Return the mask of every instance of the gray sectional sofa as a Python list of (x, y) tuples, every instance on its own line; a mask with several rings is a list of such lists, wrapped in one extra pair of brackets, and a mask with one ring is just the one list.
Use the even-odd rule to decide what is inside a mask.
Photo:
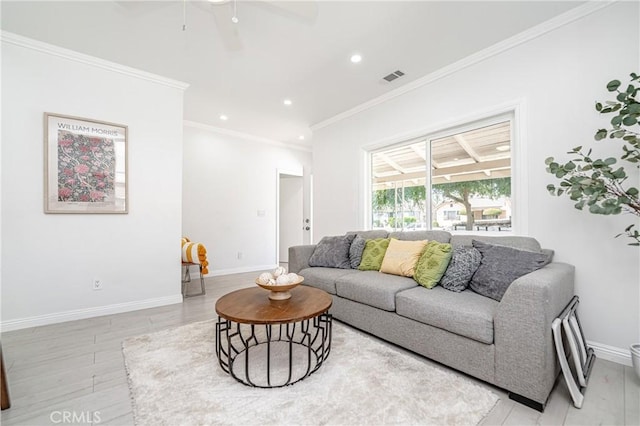
[[(386, 274), (380, 272), (320, 267), (309, 267), (309, 260), (316, 245), (289, 247), (289, 269), (305, 278), (304, 284), (325, 290), (334, 297), (331, 312), (336, 319), (436, 361), (507, 390), (511, 398), (542, 411), (559, 372), (552, 335), (551, 323), (570, 301), (574, 293), (574, 267), (568, 264), (551, 262), (542, 268), (519, 278), (511, 284), (500, 302), (468, 290), (458, 293), (437, 286), (430, 290), (420, 286), (411, 278)], [(507, 236), (453, 235), (443, 231), (386, 232), (377, 230), (356, 232), (364, 238), (396, 238), (402, 240), (434, 240), (453, 244), (453, 248), (463, 245), (471, 246), (472, 239), (531, 251), (544, 252), (536, 240), (529, 237)]]

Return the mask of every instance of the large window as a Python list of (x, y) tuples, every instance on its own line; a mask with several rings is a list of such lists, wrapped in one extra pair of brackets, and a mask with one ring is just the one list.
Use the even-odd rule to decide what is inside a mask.
[(490, 231), (508, 230), (511, 226), (511, 123), (509, 119), (502, 119), (443, 135), (423, 137), (371, 153), (371, 227), (391, 230), (428, 229)]

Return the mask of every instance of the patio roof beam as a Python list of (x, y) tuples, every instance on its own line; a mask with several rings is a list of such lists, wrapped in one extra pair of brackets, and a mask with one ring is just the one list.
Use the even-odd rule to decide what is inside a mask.
[(406, 170), (401, 166), (390, 158), (384, 153), (377, 153), (378, 157), (383, 161), (396, 170), (400, 173), (402, 174), (406, 174)]
[(466, 140), (462, 134), (457, 134), (453, 136), (453, 137), (463, 150), (472, 158), (473, 158), (476, 163), (478, 163), (482, 161), (482, 159)]
[[(489, 171), (492, 177), (501, 177), (496, 175), (497, 171), (506, 169), (509, 170), (511, 163), (509, 158), (459, 166), (445, 167), (432, 171), (432, 178), (437, 178), (446, 176), (450, 176), (452, 181), (460, 175), (470, 174), (479, 172), (487, 178), (485, 171)], [(420, 172), (415, 172), (398, 175), (387, 176), (373, 179), (373, 183), (378, 183), (402, 181), (406, 180), (424, 178), (426, 173), (422, 171)], [(473, 179), (464, 179), (468, 181)]]
[(433, 171), (432, 176), (437, 177), (447, 175), (455, 175), (476, 172), (487, 170), (494, 171), (492, 170), (510, 168), (511, 162), (509, 158), (506, 159), (503, 159), (483, 162), (479, 163), (458, 166), (446, 167)]

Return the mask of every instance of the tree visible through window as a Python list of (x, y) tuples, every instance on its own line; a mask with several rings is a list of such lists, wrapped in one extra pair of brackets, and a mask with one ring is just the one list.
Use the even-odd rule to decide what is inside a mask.
[[(426, 137), (371, 154), (372, 187), (371, 222), (372, 228), (385, 228), (391, 230), (411, 229), (480, 230), (502, 230), (511, 227), (511, 137), (510, 120), (500, 122), (434, 139)], [(425, 187), (429, 173), (430, 188)]]

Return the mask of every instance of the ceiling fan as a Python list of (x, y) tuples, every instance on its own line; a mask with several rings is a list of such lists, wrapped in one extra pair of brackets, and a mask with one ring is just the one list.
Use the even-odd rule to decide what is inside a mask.
[[(182, 27), (183, 32), (188, 30), (187, 15), (187, 8), (192, 5), (207, 13), (212, 14), (220, 37), (227, 50), (237, 51), (242, 49), (242, 42), (240, 37), (242, 9), (246, 7), (260, 7), (273, 13), (307, 23), (314, 22), (318, 13), (316, 0), (295, 1), (283, 0), (180, 0), (183, 18)], [(144, 2), (120, 0), (115, 2), (131, 10), (138, 5), (146, 7), (151, 3), (158, 6), (174, 4), (177, 2)], [(240, 9), (240, 17), (237, 10)]]

